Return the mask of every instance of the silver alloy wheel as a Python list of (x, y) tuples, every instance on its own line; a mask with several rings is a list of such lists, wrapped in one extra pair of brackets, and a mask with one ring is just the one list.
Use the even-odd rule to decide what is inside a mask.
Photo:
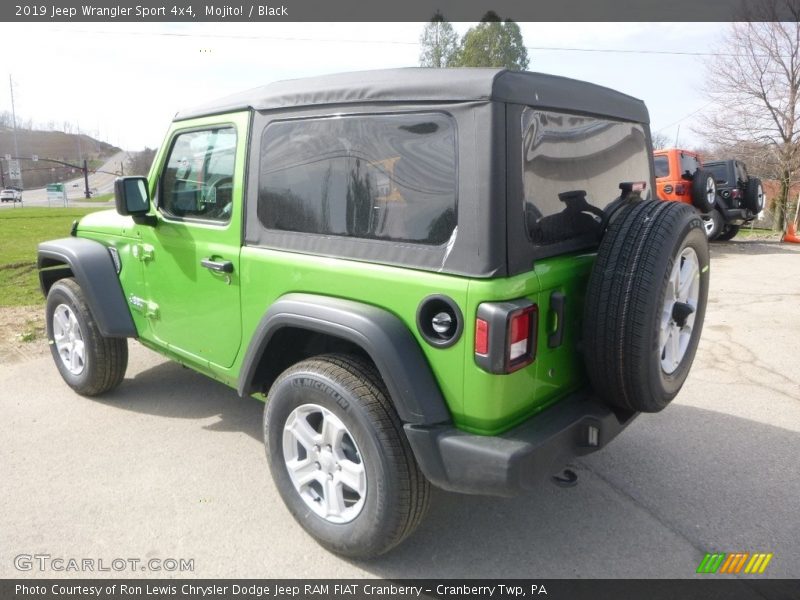
[(661, 368), (668, 376), (676, 371), (684, 356), (691, 340), (699, 298), (700, 284), (700, 271), (698, 258), (694, 249), (688, 246), (681, 253), (674, 264), (667, 287), (663, 303), (659, 344), (661, 351)]
[(59, 304), (53, 312), (52, 321), (53, 340), (58, 354), (63, 364), (72, 375), (79, 375), (84, 369), (86, 360), (84, 339), (80, 326), (72, 309), (65, 304)]
[(359, 450), (352, 436), (344, 424), (334, 413), (319, 405), (305, 404), (294, 409), (288, 417), (284, 426), (282, 443), (284, 461), (290, 478), (297, 492), (311, 510), (320, 517), (332, 523), (340, 524), (350, 522), (358, 516), (364, 505), (367, 487), (366, 470)]
[(703, 223), (707, 238), (708, 237), (709, 239), (714, 232), (715, 228), (715, 224), (713, 218), (709, 216), (703, 215), (702, 218)]
[(716, 201), (716, 185), (713, 177), (707, 177), (706, 186), (706, 193), (707, 201), (709, 206), (714, 206)]
[(757, 203), (758, 209), (757, 213), (759, 213), (763, 210), (764, 206), (764, 196), (763, 187), (760, 183), (757, 188)]

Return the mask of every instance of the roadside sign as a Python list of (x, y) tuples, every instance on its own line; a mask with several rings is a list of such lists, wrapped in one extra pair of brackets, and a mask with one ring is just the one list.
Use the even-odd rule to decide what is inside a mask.
[(67, 197), (64, 185), (60, 183), (55, 183), (46, 185), (47, 192), (48, 206), (55, 202), (56, 203), (61, 203), (65, 205), (67, 204)]
[(11, 154), (5, 154), (5, 159), (6, 161), (10, 161), (11, 159)]
[(21, 180), (21, 172), (19, 162), (18, 160), (9, 160), (9, 175), (11, 179), (16, 180)]
[(32, 155), (32, 160), (33, 162), (37, 162), (39, 157), (35, 154)]

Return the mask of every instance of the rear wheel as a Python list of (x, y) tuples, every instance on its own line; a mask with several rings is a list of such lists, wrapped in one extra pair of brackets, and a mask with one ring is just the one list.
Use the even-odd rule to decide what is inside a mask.
[(625, 207), (623, 214), (611, 224), (602, 241), (588, 285), (584, 321), (585, 354), (587, 369), (594, 391), (608, 404), (628, 410), (654, 412), (662, 410), (676, 395), (685, 381), (694, 358), (703, 325), (709, 282), (709, 251), (701, 220), (690, 206), (674, 202), (642, 202)]
[(716, 185), (714, 177), (710, 172), (702, 170), (698, 170), (695, 174), (692, 181), (692, 202), (702, 213), (707, 213), (714, 209), (716, 205)]
[(739, 225), (728, 224), (724, 226), (723, 230), (721, 232), (717, 237), (716, 240), (721, 241), (727, 241), (733, 239), (738, 233), (740, 229)]
[(357, 358), (343, 355), (327, 355), (303, 361), (287, 369), (271, 387), (265, 409), (264, 424), (265, 444), (273, 479), (286, 505), (299, 524), (322, 545), (332, 551), (350, 557), (368, 558), (386, 552), (411, 534), (421, 521), (427, 509), (430, 491), (428, 482), (420, 471), (382, 381), (373, 366)]
[(722, 232), (725, 225), (723, 215), (717, 210), (712, 210), (707, 214), (702, 215), (703, 226), (708, 240), (711, 241), (715, 240), (720, 234)]
[(101, 394), (115, 388), (123, 380), (128, 360), (127, 340), (123, 338), (112, 338), (103, 336), (96, 323), (80, 286), (73, 278), (57, 280), (49, 290), (46, 306), (46, 328), (51, 351), (58, 370), (67, 384), (80, 394), (90, 396)]

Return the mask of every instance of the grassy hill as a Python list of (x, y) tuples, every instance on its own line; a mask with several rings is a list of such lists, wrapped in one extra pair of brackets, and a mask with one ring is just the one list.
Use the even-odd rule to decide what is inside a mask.
[[(28, 130), (17, 128), (18, 157), (29, 157), (20, 163), (23, 176), (23, 186), (28, 189), (41, 187), (49, 183), (73, 179), (81, 175), (69, 168), (42, 160), (48, 158), (79, 165), (81, 157), (88, 160), (90, 168), (98, 166), (108, 157), (121, 150), (116, 147), (83, 134), (79, 135), (55, 131)], [(8, 127), (0, 127), (0, 159), (7, 154), (14, 156), (14, 143), (13, 130)], [(7, 184), (11, 183), (8, 179), (8, 166), (5, 160), (0, 160)], [(41, 159), (34, 163), (30, 158), (35, 154)]]

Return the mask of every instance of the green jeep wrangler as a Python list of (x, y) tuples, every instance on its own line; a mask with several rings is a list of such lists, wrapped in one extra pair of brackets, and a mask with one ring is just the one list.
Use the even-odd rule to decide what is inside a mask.
[(688, 205), (655, 201), (648, 112), (641, 101), (600, 86), (548, 75), (492, 69), (404, 69), (335, 75), (272, 84), (177, 114), (147, 178), (127, 176), (116, 181), (116, 210), (90, 214), (73, 227), (72, 236), (39, 245), (39, 276), (46, 299), (46, 325), (55, 364), (68, 385), (86, 397), (110, 391), (125, 378), (128, 338), (266, 403), (263, 426), (267, 456), (276, 487), (296, 520), (327, 549), (352, 557), (373, 557), (397, 545), (418, 526), (428, 506), (430, 485), (457, 492), (507, 496), (534, 489), (549, 480), (568, 486), (576, 479), (567, 462), (604, 447), (641, 412), (659, 412), (675, 397), (687, 377), (701, 334), (709, 283), (709, 253), (702, 221)]

